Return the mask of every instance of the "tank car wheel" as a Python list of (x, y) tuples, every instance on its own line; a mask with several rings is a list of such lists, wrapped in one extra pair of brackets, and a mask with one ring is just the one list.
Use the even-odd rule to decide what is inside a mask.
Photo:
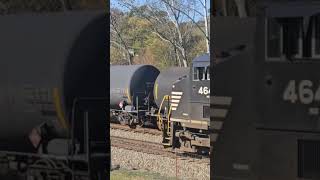
[(129, 127), (132, 129), (135, 129), (136, 127), (136, 125), (132, 124), (130, 125), (129, 123)]
[(118, 122), (122, 125), (127, 125), (128, 123), (128, 119), (127, 121), (126, 115), (120, 114), (118, 116)]
[(136, 125), (137, 128), (141, 128), (144, 127), (144, 124), (142, 120), (139, 120), (139, 121)]
[(138, 128), (143, 127), (144, 124), (143, 121), (144, 120), (133, 118), (129, 120), (129, 127), (134, 129), (138, 127)]
[(119, 120), (119, 123), (122, 125), (127, 125), (127, 123), (123, 120)]
[(134, 119), (130, 119), (132, 120), (129, 120), (129, 127), (133, 129), (137, 128), (136, 127), (136, 123), (134, 123)]

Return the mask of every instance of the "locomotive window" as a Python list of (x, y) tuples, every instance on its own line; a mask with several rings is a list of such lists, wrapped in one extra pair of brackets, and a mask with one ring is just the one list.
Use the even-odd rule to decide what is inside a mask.
[(205, 80), (205, 67), (194, 67), (193, 72), (193, 79), (194, 81)]
[(193, 70), (193, 79), (194, 81), (199, 80), (199, 73), (197, 67), (194, 67)]
[(284, 56), (290, 60), (294, 58), (302, 58), (302, 53), (303, 49), (302, 42), (303, 44), (302, 37), (302, 23), (303, 18), (275, 18), (267, 20), (266, 37), (267, 46), (266, 44), (267, 52), (267, 56), (269, 60), (278, 59), (282, 58)]
[(281, 56), (281, 51), (282, 37), (281, 39), (282, 33), (282, 29), (279, 23), (274, 19), (269, 19), (267, 22), (267, 54), (269, 58), (276, 58)]
[(302, 57), (302, 18), (288, 18), (284, 20), (283, 21), (283, 36), (284, 41), (283, 46), (283, 52), (287, 57), (289, 59), (293, 58), (297, 58)]
[(315, 17), (314, 24), (313, 36), (312, 43), (312, 56), (315, 57), (320, 57), (320, 15), (319, 15)]

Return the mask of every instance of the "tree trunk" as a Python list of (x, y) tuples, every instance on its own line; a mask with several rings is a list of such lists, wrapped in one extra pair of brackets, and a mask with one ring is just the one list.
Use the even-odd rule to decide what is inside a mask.
[[(203, 0), (204, 2), (203, 1), (204, 7), (204, 14), (205, 28), (206, 36), (209, 37), (208, 23), (207, 16), (208, 16), (207, 9), (207, 0)], [(206, 38), (206, 41), (207, 53), (211, 52), (210, 51), (209, 44), (209, 40), (210, 39)]]
[(181, 52), (183, 60), (183, 65), (184, 67), (188, 67), (186, 55), (184, 47), (183, 49), (182, 47)]
[(185, 49), (183, 45), (183, 40), (180, 29), (180, 24), (179, 26), (178, 21), (177, 19), (175, 23), (178, 35), (178, 39), (179, 45), (180, 46), (179, 49), (181, 52), (183, 62), (183, 66), (186, 67), (188, 67), (186, 55)]
[(243, 18), (247, 17), (246, 7), (245, 4), (246, 4), (245, 0), (235, 0), (237, 6), (239, 17)]
[(226, 0), (221, 0), (221, 5), (223, 16), (228, 16), (227, 7)]
[(132, 65), (133, 59), (133, 57), (129, 51), (127, 52), (128, 56), (128, 64), (131, 65)]
[(182, 66), (181, 61), (177, 52), (177, 49), (175, 45), (174, 47), (174, 51), (176, 63), (177, 63), (180, 68)]
[(176, 57), (178, 61), (178, 66), (181, 67), (182, 67), (181, 60), (178, 54), (176, 52)]

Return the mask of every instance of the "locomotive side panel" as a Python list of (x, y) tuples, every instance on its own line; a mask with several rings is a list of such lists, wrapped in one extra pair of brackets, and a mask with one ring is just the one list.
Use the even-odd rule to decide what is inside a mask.
[[(254, 35), (246, 32), (254, 32), (256, 21), (252, 18), (240, 19), (232, 17), (226, 17), (220, 18), (218, 17), (213, 20), (217, 39), (215, 46), (215, 50), (218, 56), (214, 59), (213, 70), (211, 81), (211, 96), (210, 107), (211, 111), (210, 126), (210, 138), (212, 150), (211, 162), (213, 163), (213, 171), (211, 171), (211, 177), (218, 180), (233, 179), (257, 179), (256, 170), (256, 166), (258, 163), (258, 136), (255, 127), (255, 120), (257, 116), (254, 109), (254, 98), (253, 100), (254, 88), (251, 83), (253, 80), (253, 69), (254, 65), (252, 53), (254, 52)], [(244, 46), (244, 49), (237, 49), (238, 46)]]
[[(277, 3), (275, 7), (271, 5), (266, 8), (267, 16), (260, 18), (257, 28), (260, 36), (257, 38), (256, 69), (256, 78), (255, 83), (257, 87), (256, 99), (261, 101), (256, 103), (259, 114), (257, 121), (257, 126), (261, 139), (261, 163), (261, 168), (259, 174), (262, 179), (319, 179), (320, 166), (318, 165), (320, 161), (319, 154), (320, 133), (319, 124), (319, 102), (318, 98), (319, 76), (318, 70), (320, 57), (316, 55), (317, 48), (315, 42), (320, 42), (319, 35), (318, 19), (319, 17), (319, 3), (313, 3), (310, 5), (296, 2), (285, 4)], [(289, 12), (294, 12), (296, 8), (301, 8), (298, 14), (293, 15)], [(280, 13), (282, 8), (288, 8), (288, 10)]]
[(250, 51), (245, 51), (218, 64), (214, 68), (214, 78), (212, 84), (213, 91), (211, 105), (210, 134), (210, 138), (212, 150), (211, 162), (213, 162), (213, 167), (212, 178), (220, 180), (229, 179), (257, 179), (256, 172), (256, 166), (258, 163), (258, 136), (255, 127), (255, 120), (257, 116), (254, 110), (253, 99), (252, 95), (254, 91), (251, 83), (252, 73), (252, 57), (250, 61)]
[[(278, 180), (305, 179), (319, 179), (320, 175), (319, 157), (319, 149), (320, 143), (318, 109), (319, 103), (317, 93), (319, 84), (318, 77), (319, 56), (316, 55), (317, 49), (316, 42), (320, 42), (317, 19), (319, 15), (315, 7), (319, 7), (319, 3), (301, 2), (278, 2), (271, 6), (262, 8), (261, 17), (257, 17), (255, 29), (254, 24), (244, 22), (250, 22), (250, 18), (240, 19), (223, 17), (220, 24), (218, 19), (214, 20), (217, 37), (215, 51), (226, 49), (226, 52), (220, 53), (214, 68), (214, 77), (212, 81), (213, 95), (211, 103), (212, 113), (211, 125), (219, 119), (217, 109), (221, 108), (218, 99), (232, 97), (231, 107), (227, 112), (221, 131), (214, 131), (211, 138), (214, 155), (212, 161), (214, 165), (212, 175), (213, 179), (259, 179), (263, 180), (274, 179)], [(233, 45), (238, 43), (248, 46), (239, 52), (230, 51)], [(232, 34), (231, 29), (237, 33)], [(230, 47), (225, 45), (230, 43)]]
[[(260, 52), (256, 54), (257, 64), (257, 78), (256, 83), (259, 89), (257, 94), (263, 98), (258, 106), (261, 111), (261, 117), (258, 122), (265, 128), (276, 129), (300, 131), (319, 131), (320, 126), (317, 117), (320, 112), (318, 107), (320, 104), (320, 81), (318, 80), (319, 74), (317, 69), (320, 64), (320, 58), (312, 55), (308, 51), (312, 49), (312, 36), (308, 38), (302, 35), (303, 27), (303, 17), (292, 17), (288, 18), (282, 17), (267, 17), (260, 20), (258, 26), (260, 34), (257, 44), (257, 48)], [(297, 42), (293, 41), (291, 46), (286, 42), (286, 38), (283, 34), (285, 29), (289, 26), (293, 26), (288, 33), (298, 33)], [(285, 50), (291, 47), (297, 50), (297, 54), (292, 51), (292, 61), (286, 57)], [(315, 18), (307, 23), (309, 24), (307, 31), (314, 31), (316, 24)], [(291, 19), (295, 20), (292, 22), (285, 22)], [(305, 45), (301, 44), (304, 40)], [(274, 38), (272, 41), (272, 35)]]

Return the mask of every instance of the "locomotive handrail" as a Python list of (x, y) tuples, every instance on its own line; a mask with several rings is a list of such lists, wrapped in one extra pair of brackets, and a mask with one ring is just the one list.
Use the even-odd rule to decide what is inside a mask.
[[(168, 125), (167, 127), (168, 127), (167, 131), (169, 134), (170, 130), (170, 127), (171, 129), (170, 124), (170, 118), (172, 110), (172, 106), (170, 103), (169, 110), (167, 119), (168, 123), (167, 121)], [(170, 101), (170, 98), (169, 99)]]
[(159, 123), (160, 123), (160, 127), (162, 127), (162, 121), (161, 112), (162, 106), (164, 102), (164, 101), (169, 99), (169, 95), (165, 95), (162, 100), (159, 108), (158, 115), (157, 115)]

